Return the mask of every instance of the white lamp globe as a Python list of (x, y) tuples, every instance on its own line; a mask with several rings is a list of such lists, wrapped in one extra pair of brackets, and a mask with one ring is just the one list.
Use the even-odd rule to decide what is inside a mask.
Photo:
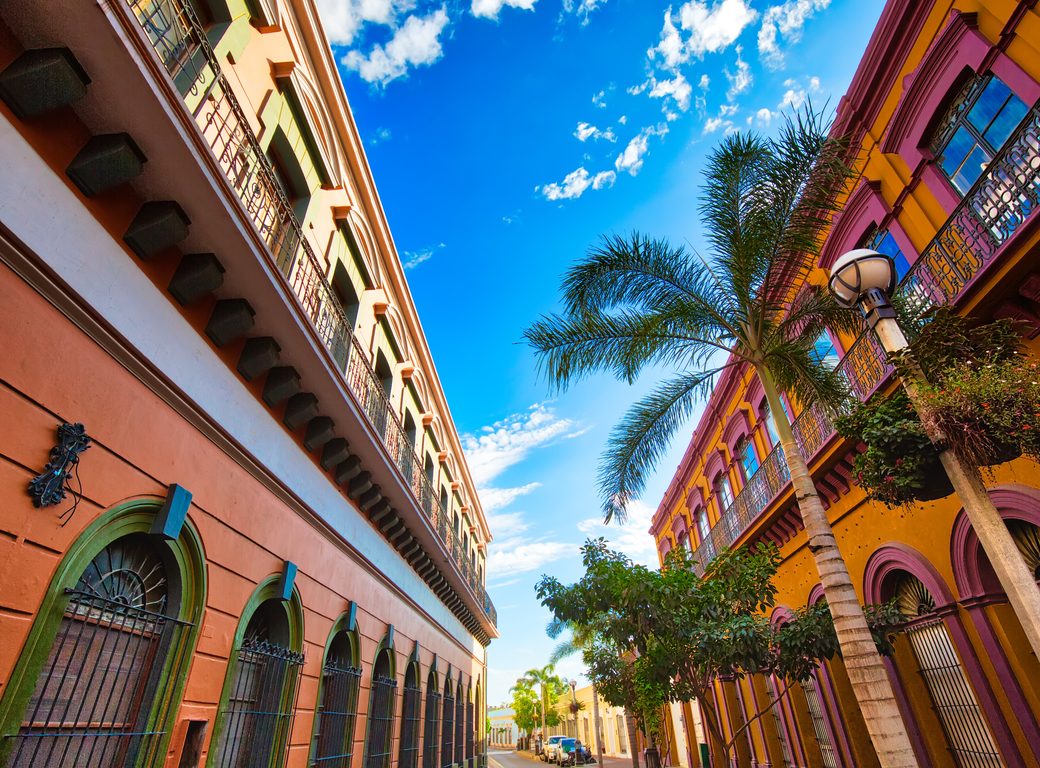
[(839, 303), (847, 307), (854, 307), (863, 295), (873, 290), (881, 291), (890, 296), (896, 285), (896, 271), (893, 259), (889, 256), (870, 249), (862, 248), (850, 251), (837, 258), (831, 269), (831, 273), (828, 285), (829, 289)]

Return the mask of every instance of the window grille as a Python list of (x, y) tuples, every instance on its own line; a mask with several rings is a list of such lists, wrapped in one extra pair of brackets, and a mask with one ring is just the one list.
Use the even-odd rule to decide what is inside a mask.
[(310, 765), (332, 768), (349, 768), (351, 762), (361, 674), (361, 669), (348, 664), (345, 659), (330, 658), (322, 669), (322, 696), (317, 716), (316, 741), (314, 757)]
[(396, 679), (377, 673), (373, 678), (371, 700), (371, 707), (368, 718), (368, 735), (366, 768), (387, 768), (390, 761), (395, 694), (397, 685)]
[(438, 733), (438, 713), (441, 702), (441, 694), (435, 690), (436, 680), (428, 680), (424, 729), (423, 768), (438, 768), (437, 757), (438, 745), (437, 741)]
[(782, 702), (780, 702), (774, 677), (770, 674), (766, 674), (764, 677), (768, 693), (771, 701), (775, 702), (770, 708), (772, 718), (777, 734), (781, 749), (783, 762), (783, 766), (792, 766), (794, 763), (790, 746), (787, 738), (787, 734), (782, 721), (780, 709)]
[(616, 715), (616, 724), (618, 736), (618, 740), (619, 752), (623, 754), (628, 753), (627, 744), (627, 726), (622, 715)]
[(948, 632), (941, 618), (934, 615), (935, 606), (933, 598), (921, 581), (908, 574), (897, 587), (896, 600), (900, 613), (912, 621), (905, 631), (933, 704), (933, 708), (944, 730), (950, 751), (957, 765), (963, 768), (997, 768), (1003, 764), (973, 691), (966, 677)]
[(409, 678), (406, 682), (403, 692), (402, 717), (401, 724), (399, 768), (417, 768), (419, 727), (420, 721), (420, 702), (421, 690), (413, 679)]
[(40, 672), (19, 731), (12, 739), (7, 768), (54, 765), (72, 768), (137, 764), (153, 756), (164, 733), (165, 717), (153, 715), (156, 704), (164, 702), (183, 659), (190, 625), (168, 614), (168, 582), (162, 562), (144, 537), (133, 535), (113, 542), (91, 561), (75, 588), (66, 590), (68, 601), (48, 658)]
[(453, 763), (455, 700), (451, 694), (449, 682), (448, 692), (443, 698), (443, 705), (441, 749), (441, 758), (442, 768), (450, 768)]
[(475, 753), (475, 742), (474, 721), (475, 707), (473, 702), (467, 702), (466, 709), (466, 756), (473, 757)]
[(276, 751), (283, 749), (292, 724), (300, 674), (304, 659), (303, 655), (268, 639), (266, 622), (261, 622), (254, 628), (249, 628), (238, 652), (231, 689), (225, 709), (221, 714), (222, 728), (219, 741), (217, 764), (224, 768), (245, 768), (269, 761)]
[(837, 760), (826, 719), (822, 697), (819, 691), (815, 676), (811, 676), (800, 684), (805, 694), (809, 713), (820, 750), (824, 768), (838, 768)]
[(455, 763), (461, 765), (465, 759), (464, 750), (464, 733), (465, 703), (462, 697), (461, 685), (457, 692), (455, 716)]

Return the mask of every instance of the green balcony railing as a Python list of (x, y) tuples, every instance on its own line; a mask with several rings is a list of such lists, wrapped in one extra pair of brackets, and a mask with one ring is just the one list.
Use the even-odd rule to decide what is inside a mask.
[(292, 289), (299, 304), (311, 321), (312, 327), (337, 364), (348, 385), (426, 517), (485, 614), (497, 625), (497, 611), (457, 541), (452, 539), (447, 510), (436, 495), (418, 455), (364, 349), (352, 334), (352, 326), (325, 276), (323, 266), (306, 237), (289, 200), (223, 72), (189, 0), (126, 0), (128, 8), (170, 77), (233, 190), (267, 246), (267, 255)]
[[(1036, 211), (1040, 203), (1040, 101), (1031, 110), (909, 270), (896, 292), (914, 316), (921, 317), (931, 308), (955, 303), (994, 261), (1004, 245)], [(698, 570), (741, 537), (790, 484), (790, 474), (780, 446), (775, 447), (693, 552)], [(860, 401), (866, 401), (893, 372), (876, 337), (868, 330), (853, 343), (836, 368), (852, 394)], [(800, 412), (793, 425), (796, 441), (810, 464), (836, 432), (826, 408), (815, 403)]]

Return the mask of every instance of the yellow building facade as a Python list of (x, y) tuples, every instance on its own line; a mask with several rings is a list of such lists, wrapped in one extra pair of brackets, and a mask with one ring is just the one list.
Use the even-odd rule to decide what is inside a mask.
[[(981, 319), (1008, 317), (1022, 321), (1024, 343), (1032, 354), (1040, 353), (1040, 217), (1037, 213), (1040, 174), (1040, 16), (1033, 2), (892, 0), (886, 6), (849, 89), (838, 105), (835, 133), (852, 137), (858, 177), (825, 239), (819, 262), (805, 279), (822, 286), (835, 259), (853, 247), (870, 247), (893, 256), (904, 291)], [(858, 445), (838, 436), (824, 411), (784, 399), (853, 580), (864, 604), (899, 599), (908, 622), (887, 665), (920, 766), (1040, 766), (1040, 668), (956, 496), (895, 509), (868, 500), (851, 472)], [(776, 619), (823, 596), (762, 391), (752, 371), (734, 367), (720, 379), (651, 525), (662, 560), (670, 549), (685, 545), (703, 562), (721, 549), (761, 541), (775, 541), (782, 553)], [(861, 767), (878, 765), (841, 660), (835, 657), (737, 736), (735, 750), (739, 766)], [(1025, 457), (994, 467), (987, 486), (1030, 568), (1040, 575), (1040, 467)], [(836, 365), (860, 399), (894, 391), (898, 384), (873, 337), (848, 338), (828, 333), (816, 342), (820, 358)], [(785, 685), (758, 675), (742, 680), (717, 680), (712, 702), (728, 734), (734, 734)], [(687, 728), (688, 744), (672, 744), (672, 754), (685, 751), (698, 766), (701, 730)], [(691, 722), (695, 705), (682, 705)]]

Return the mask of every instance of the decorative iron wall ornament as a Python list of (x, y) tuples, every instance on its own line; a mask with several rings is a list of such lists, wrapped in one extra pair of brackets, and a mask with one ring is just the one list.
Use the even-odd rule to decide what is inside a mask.
[[(40, 508), (54, 505), (65, 499), (67, 490), (71, 490), (69, 483), (71, 474), (77, 470), (80, 454), (90, 446), (91, 439), (86, 433), (82, 423), (62, 423), (57, 430), (58, 443), (50, 452), (50, 460), (45, 467), (43, 472), (29, 482), (28, 488), (35, 507)], [(75, 510), (76, 503), (62, 516), (71, 515)]]

